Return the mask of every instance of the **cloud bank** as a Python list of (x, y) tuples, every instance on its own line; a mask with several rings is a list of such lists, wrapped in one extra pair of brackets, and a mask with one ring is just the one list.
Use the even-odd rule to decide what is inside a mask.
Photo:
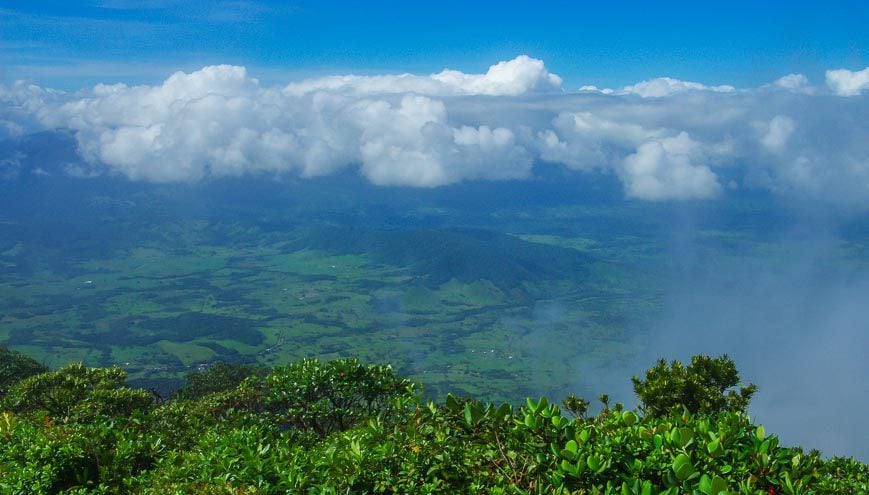
[(450, 70), (428, 75), (329, 76), (293, 82), (283, 87), (264, 87), (241, 66), (209, 66), (191, 73), (178, 72), (155, 86), (100, 85), (69, 94), (22, 82), (0, 87), (0, 132), (11, 137), (39, 130), (63, 128), (74, 131), (81, 160), (95, 173), (119, 174), (138, 181), (171, 182), (251, 174), (318, 176), (353, 167), (374, 184), (432, 188), (471, 179), (521, 179), (529, 176), (535, 163), (544, 162), (590, 173), (614, 174), (624, 183), (625, 196), (643, 200), (681, 200), (714, 198), (733, 188), (760, 188), (837, 202), (869, 205), (869, 129), (865, 120), (869, 107), (863, 93), (869, 85), (869, 68), (858, 72), (841, 69), (826, 72), (827, 89), (813, 87), (802, 74), (790, 74), (759, 88), (740, 90), (730, 86), (715, 86), (663, 77), (612, 90), (587, 86), (576, 92), (569, 92), (543, 62), (523, 55), (494, 65), (479, 75)]

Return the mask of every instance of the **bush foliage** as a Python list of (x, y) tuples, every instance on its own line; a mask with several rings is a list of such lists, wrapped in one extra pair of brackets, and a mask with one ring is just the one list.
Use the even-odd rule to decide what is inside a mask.
[(27, 377), (49, 371), (47, 367), (41, 364), (29, 357), (9, 349), (4, 346), (0, 346), (0, 397), (4, 396), (7, 392), (10, 386)]
[(416, 387), (387, 366), (364, 365), (350, 358), (326, 362), (307, 359), (263, 373), (250, 369), (224, 367), (193, 376), (182, 394), (160, 405), (148, 393), (126, 387), (122, 370), (71, 366), (30, 376), (26, 372), (0, 396), (0, 494), (113, 494), (172, 495), (404, 493), (568, 494), (673, 495), (866, 493), (869, 466), (850, 458), (823, 459), (818, 452), (785, 447), (744, 413), (754, 387), (734, 391), (740, 380), (730, 359), (699, 356), (689, 366), (661, 361), (634, 385), (643, 404), (638, 412), (616, 404), (589, 418), (587, 401), (570, 395), (563, 405), (569, 416), (544, 397), (519, 406), (490, 404), (449, 395), (443, 403), (423, 402)]
[(715, 413), (727, 410), (736, 411), (745, 411), (757, 387), (751, 384), (737, 388), (740, 382), (740, 378), (734, 362), (726, 355), (715, 358), (699, 355), (693, 357), (691, 363), (687, 367), (677, 360), (669, 364), (661, 358), (653, 368), (646, 371), (646, 380), (641, 380), (636, 376), (632, 379), (635, 393), (642, 402), (641, 408), (646, 414), (661, 415), (683, 407), (693, 413)]

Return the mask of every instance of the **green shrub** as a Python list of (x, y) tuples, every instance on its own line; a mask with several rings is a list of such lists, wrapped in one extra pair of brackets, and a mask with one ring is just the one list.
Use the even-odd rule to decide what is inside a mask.
[(699, 355), (693, 357), (690, 365), (686, 366), (676, 360), (669, 364), (661, 358), (653, 368), (646, 371), (644, 381), (635, 376), (632, 379), (635, 392), (641, 402), (641, 408), (646, 414), (663, 415), (683, 407), (692, 413), (715, 413), (723, 411), (745, 411), (757, 387), (752, 384), (735, 389), (741, 381), (734, 362), (726, 355), (716, 358)]
[(4, 406), (13, 412), (20, 413), (26, 412), (43, 414), (53, 418), (87, 418), (104, 415), (129, 415), (135, 411), (148, 409), (153, 402), (153, 398), (148, 392), (122, 387), (127, 374), (119, 368), (89, 368), (79, 363), (66, 366), (57, 371), (46, 372), (26, 378), (13, 386), (5, 398)]
[(379, 415), (390, 415), (398, 412), (392, 405), (395, 399), (413, 397), (415, 388), (411, 382), (396, 375), (391, 366), (377, 365), (363, 365), (355, 359), (342, 359), (321, 363), (315, 359), (302, 359), (288, 366), (275, 368), (261, 383), (265, 394), (265, 405), (284, 426), (303, 430), (310, 429), (322, 435), (346, 429), (365, 419)]
[[(785, 447), (742, 412), (751, 393), (732, 395), (727, 390), (739, 383), (735, 367), (727, 358), (697, 357), (689, 367), (661, 362), (640, 382), (645, 414), (617, 404), (587, 418), (587, 402), (572, 396), (564, 402), (569, 415), (545, 398), (529, 399), (520, 407), (448, 396), (443, 404), (421, 402), (410, 382), (395, 375), (391, 367), (364, 365), (355, 360), (302, 360), (263, 376), (248, 376), (236, 387), (200, 396), (194, 400), (173, 400), (156, 408), (137, 391), (123, 387), (123, 372), (117, 369), (95, 370), (76, 365), (24, 379), (9, 393), (17, 410), (0, 414), (0, 495), (36, 494), (241, 495), (384, 493), (528, 495), (532, 494), (717, 495), (735, 493), (755, 495), (866, 494), (869, 466), (851, 458), (823, 459), (818, 452)], [(654, 391), (676, 379), (676, 391), (656, 398)]]
[(187, 383), (173, 394), (173, 398), (180, 399), (194, 400), (213, 393), (234, 390), (242, 381), (251, 376), (263, 376), (269, 372), (266, 368), (243, 364), (235, 364), (219, 362), (207, 368), (188, 373), (185, 378)]
[(12, 386), (22, 380), (31, 376), (49, 371), (48, 367), (44, 366), (33, 359), (20, 353), (11, 350), (4, 346), (0, 346), (0, 402)]

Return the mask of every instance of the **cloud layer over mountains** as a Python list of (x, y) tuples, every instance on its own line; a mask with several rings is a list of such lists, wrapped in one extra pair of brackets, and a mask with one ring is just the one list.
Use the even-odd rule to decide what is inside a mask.
[(790, 74), (757, 89), (736, 89), (662, 77), (613, 90), (587, 86), (578, 91), (565, 91), (560, 78), (549, 71), (541, 60), (523, 56), (493, 65), (482, 75), (449, 70), (430, 75), (330, 76), (290, 83), (284, 87), (264, 87), (241, 66), (209, 66), (192, 73), (178, 72), (157, 86), (100, 85), (69, 94), (22, 82), (0, 87), (0, 135), (15, 136), (38, 130), (64, 128), (75, 132), (79, 154), (89, 173), (119, 173), (135, 180), (167, 182), (249, 174), (320, 176), (353, 166), (374, 184), (433, 187), (471, 179), (520, 179), (530, 176), (534, 162), (546, 162), (593, 173), (613, 173), (623, 182), (626, 197), (650, 200), (713, 198), (732, 188), (760, 188), (839, 203), (869, 206), (869, 99), (869, 68), (855, 72), (843, 69), (827, 71), (824, 87), (813, 87), (804, 75)]

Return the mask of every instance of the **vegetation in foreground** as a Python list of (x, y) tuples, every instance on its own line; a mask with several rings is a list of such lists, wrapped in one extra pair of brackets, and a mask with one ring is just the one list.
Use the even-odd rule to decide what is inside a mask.
[(367, 493), (614, 494), (851, 494), (866, 493), (869, 466), (850, 458), (823, 459), (819, 452), (779, 446), (777, 438), (751, 422), (745, 411), (756, 387), (741, 385), (734, 363), (727, 357), (695, 356), (689, 365), (661, 361), (642, 378), (634, 377), (634, 388), (642, 403), (639, 410), (627, 410), (602, 396), (603, 410), (589, 417), (589, 402), (571, 395), (559, 406), (542, 397), (517, 408), (449, 396), (444, 403), (422, 402), (415, 384), (396, 375), (390, 366), (361, 364), (352, 358), (323, 362), (307, 359), (269, 370), (238, 365), (220, 365), (189, 375), (187, 385), (166, 402), (143, 390), (126, 387), (124, 371), (116, 368), (88, 368), (77, 363), (51, 372), (21, 354), (0, 348), (0, 494), (324, 494)]

